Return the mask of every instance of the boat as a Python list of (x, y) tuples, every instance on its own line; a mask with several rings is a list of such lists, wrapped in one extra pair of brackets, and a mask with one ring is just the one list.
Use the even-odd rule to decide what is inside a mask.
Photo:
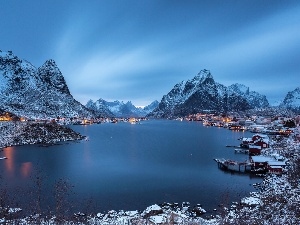
[(0, 157), (0, 160), (7, 159), (7, 157)]

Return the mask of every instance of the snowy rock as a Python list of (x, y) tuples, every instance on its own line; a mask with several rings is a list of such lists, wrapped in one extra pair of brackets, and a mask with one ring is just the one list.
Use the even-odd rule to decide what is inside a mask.
[(142, 214), (145, 216), (143, 217), (150, 217), (148, 216), (158, 215), (162, 213), (163, 213), (163, 211), (161, 207), (156, 204), (153, 205), (148, 207), (147, 207)]

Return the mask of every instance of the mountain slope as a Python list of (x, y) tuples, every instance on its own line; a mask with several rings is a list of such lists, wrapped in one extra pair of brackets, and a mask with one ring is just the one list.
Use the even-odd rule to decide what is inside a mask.
[(59, 69), (53, 60), (47, 60), (41, 67), (37, 68), (25, 60), (20, 59), (11, 52), (4, 52), (0, 51), (0, 108), (4, 110), (12, 113), (20, 117), (37, 118), (75, 117), (92, 117), (93, 115), (87, 108), (73, 98), (70, 92), (63, 76)]
[(283, 101), (280, 105), (280, 107), (286, 108), (297, 112), (300, 112), (300, 87), (297, 87), (295, 90), (288, 92)]
[(166, 95), (164, 95), (159, 105), (149, 116), (161, 118), (165, 118), (177, 116), (183, 116), (207, 110), (220, 112), (235, 111), (242, 111), (253, 108), (267, 107), (269, 104), (265, 96), (253, 91), (250, 92), (246, 86), (237, 84), (232, 85), (228, 87), (216, 82), (209, 70), (203, 69), (194, 78), (185, 82), (183, 81), (175, 85), (173, 89)]

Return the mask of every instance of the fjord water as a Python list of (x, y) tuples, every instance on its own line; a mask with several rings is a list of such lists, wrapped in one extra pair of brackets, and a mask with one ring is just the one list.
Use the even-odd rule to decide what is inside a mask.
[[(203, 208), (209, 211), (216, 208), (218, 204), (228, 204), (232, 201), (238, 201), (242, 196), (247, 196), (250, 191), (254, 191), (252, 184), (261, 181), (261, 178), (253, 177), (248, 174), (231, 173), (223, 171), (218, 168), (214, 158), (228, 158), (242, 161), (248, 158), (246, 154), (235, 154), (233, 148), (226, 148), (225, 145), (238, 145), (240, 141), (236, 140), (242, 136), (250, 137), (252, 133), (234, 132), (224, 128), (206, 127), (199, 122), (186, 122), (163, 120), (150, 120), (141, 122), (141, 124), (119, 123), (108, 123), (83, 126), (71, 126), (76, 131), (87, 136), (88, 140), (64, 143), (48, 147), (42, 147), (38, 145), (31, 145), (6, 148), (1, 154), (9, 159), (0, 161), (0, 174), (2, 178), (1, 182), (5, 183), (11, 190), (21, 190), (15, 188), (20, 186), (23, 191), (30, 186), (36, 170), (42, 171), (44, 179), (43, 183), (47, 190), (43, 195), (53, 195), (50, 189), (57, 180), (61, 178), (66, 179), (74, 186), (72, 200), (80, 204), (91, 197), (96, 205), (96, 210), (103, 211), (112, 209), (137, 210), (142, 210), (154, 203), (173, 202), (183, 202), (188, 201), (192, 204), (202, 203)], [(30, 197), (20, 193), (22, 200)]]

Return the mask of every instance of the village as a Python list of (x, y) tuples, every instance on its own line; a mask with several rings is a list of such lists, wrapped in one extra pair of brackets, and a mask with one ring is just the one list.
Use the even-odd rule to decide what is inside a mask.
[(244, 115), (242, 116), (236, 113), (234, 113), (227, 115), (218, 115), (211, 113), (198, 113), (196, 114), (190, 115), (182, 119), (189, 121), (202, 121), (204, 126), (221, 127), (231, 130), (234, 132), (243, 132), (248, 131), (254, 134), (252, 136), (240, 138), (241, 142), (239, 146), (232, 146), (228, 145), (227, 147), (233, 147), (235, 153), (240, 153), (249, 155), (248, 161), (238, 162), (233, 160), (220, 158), (221, 159), (213, 159), (216, 161), (219, 168), (226, 170), (238, 172), (249, 172), (262, 175), (267, 173), (280, 175), (287, 170), (287, 163), (288, 159), (283, 156), (281, 151), (269, 147), (284, 138), (290, 137), (300, 142), (300, 115), (281, 116), (283, 115), (278, 116), (274, 115), (270, 116)]
[(41, 123), (45, 123), (43, 124), (52, 123), (56, 123), (60, 125), (89, 125), (93, 124), (110, 123), (127, 122), (132, 124), (136, 124), (147, 119), (146, 117), (129, 117), (127, 118), (123, 117), (117, 118), (119, 117), (110, 117), (112, 118), (104, 117), (91, 118), (81, 117), (70, 117), (72, 118), (58, 116), (55, 118), (34, 118), (18, 117), (10, 113), (5, 112), (5, 113), (0, 114), (0, 122), (22, 122)]

